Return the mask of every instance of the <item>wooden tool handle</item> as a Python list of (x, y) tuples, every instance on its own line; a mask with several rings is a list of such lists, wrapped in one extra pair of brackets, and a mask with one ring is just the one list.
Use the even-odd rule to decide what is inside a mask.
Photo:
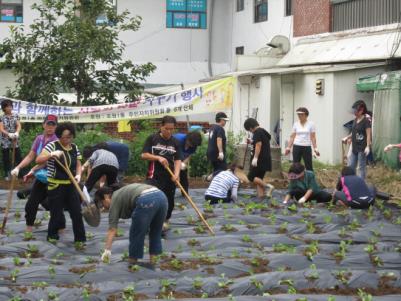
[[(176, 183), (188, 201), (194, 209), (203, 223), (204, 223), (208, 230), (212, 235), (216, 235), (215, 234), (213, 230), (205, 219), (203, 215), (198, 208), (191, 198), (182, 186), (180, 182), (178, 181), (176, 181)], [(174, 177), (174, 175), (169, 166), (165, 166), (165, 167), (171, 176), (172, 177)]]

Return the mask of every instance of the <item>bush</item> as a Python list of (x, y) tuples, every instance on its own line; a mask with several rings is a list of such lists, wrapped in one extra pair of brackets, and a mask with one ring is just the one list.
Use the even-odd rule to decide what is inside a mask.
[(113, 140), (113, 137), (112, 137), (107, 134), (103, 132), (103, 125), (100, 124), (95, 127), (95, 129), (91, 130), (86, 130), (84, 129), (80, 130), (80, 126), (78, 124), (76, 127), (76, 136), (74, 139), (73, 143), (77, 145), (82, 155), (82, 151), (84, 147), (89, 145), (92, 146), (98, 143)]
[(147, 173), (148, 161), (142, 159), (141, 156), (144, 144), (149, 135), (153, 134), (155, 131), (155, 129), (151, 127), (149, 121), (140, 121), (136, 123), (135, 128), (138, 130), (133, 141), (129, 145), (130, 153), (128, 170), (126, 175), (136, 175), (145, 177)]
[[(192, 177), (200, 177), (203, 175), (210, 174), (212, 171), (212, 165), (208, 162), (206, 152), (207, 154), (208, 140), (208, 135), (204, 135), (202, 145), (198, 147), (196, 153), (191, 156), (190, 166), (189, 171), (189, 175)], [(236, 136), (231, 132), (227, 132), (226, 154), (227, 158), (226, 157), (227, 163), (233, 162), (234, 158), (235, 151), (236, 145), (238, 145), (242, 138), (242, 134)]]

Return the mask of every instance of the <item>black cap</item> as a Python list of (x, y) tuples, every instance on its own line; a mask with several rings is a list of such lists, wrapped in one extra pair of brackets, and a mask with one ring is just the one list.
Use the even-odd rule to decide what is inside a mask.
[(218, 122), (222, 119), (226, 121), (229, 121), (229, 119), (227, 115), (223, 112), (218, 112), (220, 113), (217, 113), (215, 118), (216, 122)]

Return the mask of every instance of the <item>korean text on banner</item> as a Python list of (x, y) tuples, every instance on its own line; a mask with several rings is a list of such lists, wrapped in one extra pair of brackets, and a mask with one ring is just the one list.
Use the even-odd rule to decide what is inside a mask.
[(234, 77), (229, 77), (202, 84), (193, 88), (170, 94), (139, 99), (133, 102), (98, 106), (79, 107), (73, 106), (61, 106), (40, 104), (17, 100), (13, 100), (13, 113), (19, 114), (21, 122), (40, 123), (48, 113), (57, 115), (60, 121), (68, 121), (76, 123), (87, 123), (112, 122), (125, 120), (160, 118), (166, 115), (180, 116), (213, 112), (230, 109), (233, 103)]

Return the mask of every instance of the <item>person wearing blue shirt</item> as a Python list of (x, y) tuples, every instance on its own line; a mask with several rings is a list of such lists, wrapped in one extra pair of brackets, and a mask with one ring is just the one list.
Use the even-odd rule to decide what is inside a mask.
[(178, 141), (182, 156), (180, 178), (180, 182), (187, 193), (189, 186), (188, 177), (188, 166), (191, 155), (195, 153), (197, 149), (197, 147), (201, 145), (202, 141), (202, 137), (200, 133), (196, 131), (194, 131), (187, 134), (182, 133), (178, 133), (173, 135)]

